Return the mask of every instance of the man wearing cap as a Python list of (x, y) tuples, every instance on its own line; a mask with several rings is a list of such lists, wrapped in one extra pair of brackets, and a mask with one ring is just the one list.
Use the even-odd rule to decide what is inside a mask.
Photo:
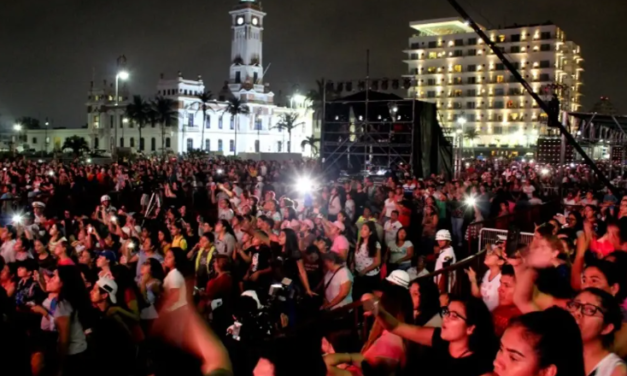
[(105, 214), (109, 214), (117, 212), (117, 209), (111, 205), (111, 200), (110, 196), (106, 195), (102, 195), (100, 200), (101, 204), (99, 208), (98, 207), (101, 216), (104, 220)]
[(35, 224), (40, 225), (46, 222), (46, 219), (44, 215), (44, 211), (46, 206), (43, 202), (39, 201), (36, 201), (32, 203), (34, 219), (33, 222)]
[(348, 255), (349, 243), (346, 237), (342, 234), (345, 229), (344, 224), (339, 221), (332, 222), (326, 221), (324, 223), (327, 233), (329, 237), (333, 243), (330, 250), (340, 255), (343, 260), (346, 260)]
[[(451, 244), (452, 239), (449, 231), (445, 229), (437, 231), (435, 238), (437, 243), (436, 250), (437, 257), (434, 272), (456, 263), (456, 256), (453, 248)], [(455, 282), (455, 272), (450, 272), (448, 280), (448, 286), (441, 285), (442, 275), (435, 276), (435, 282), (439, 287), (441, 292), (448, 292)]]
[(120, 313), (118, 313), (117, 300), (116, 296), (118, 291), (117, 283), (113, 279), (107, 278), (100, 278), (94, 285), (90, 292), (90, 299), (95, 308), (101, 313), (100, 319), (96, 322), (92, 328), (93, 332), (90, 338), (90, 348), (92, 352), (107, 361), (98, 362), (98, 374), (113, 374), (126, 375), (132, 366), (135, 352), (135, 348), (132, 338), (131, 330)]
[(100, 253), (96, 261), (96, 266), (101, 269), (98, 275), (100, 279), (101, 278), (112, 278), (111, 267), (116, 264), (117, 258), (114, 252), (110, 250), (105, 250)]

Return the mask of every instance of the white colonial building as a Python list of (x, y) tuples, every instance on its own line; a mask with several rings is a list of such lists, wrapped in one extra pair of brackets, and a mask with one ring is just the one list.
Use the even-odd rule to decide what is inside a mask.
[[(286, 152), (291, 148), (291, 153), (301, 153), (306, 156), (311, 154), (310, 147), (301, 148), (302, 141), (313, 134), (312, 112), (305, 103), (292, 100), (290, 108), (274, 105), (274, 95), (263, 81), (264, 72), (262, 56), (263, 48), (264, 13), (259, 2), (255, 0), (241, 0), (230, 13), (232, 24), (232, 43), (230, 75), (223, 88), (215, 97), (217, 101), (209, 106), (204, 120), (200, 100), (196, 97), (206, 89), (201, 76), (194, 79), (184, 78), (180, 72), (175, 77), (167, 77), (162, 74), (157, 84), (155, 95), (171, 99), (178, 104), (178, 124), (166, 128), (163, 142), (167, 150), (177, 153), (200, 149), (231, 155), (238, 153), (273, 152)], [(159, 124), (142, 128), (140, 138), (139, 131), (125, 116), (125, 108), (132, 98), (127, 82), (119, 81), (118, 99), (116, 104), (115, 80), (108, 82), (104, 80), (101, 86), (92, 83), (86, 100), (87, 127), (79, 129), (46, 129), (27, 132), (27, 148), (52, 151), (61, 147), (66, 138), (77, 135), (86, 139), (92, 149), (111, 150), (115, 147), (129, 148), (146, 153), (161, 153), (162, 131)], [(230, 97), (238, 98), (249, 108), (249, 113), (234, 119), (226, 110), (226, 100)], [(284, 113), (299, 113), (297, 123), (302, 124), (292, 131), (291, 146), (288, 131), (276, 127)]]

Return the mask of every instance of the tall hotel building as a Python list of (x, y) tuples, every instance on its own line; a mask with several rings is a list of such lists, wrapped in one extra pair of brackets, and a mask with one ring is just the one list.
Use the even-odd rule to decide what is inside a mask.
[[(436, 103), (442, 127), (458, 131), (462, 128), (465, 135), (471, 128), (477, 132), (477, 138), (471, 141), (465, 136), (464, 145), (476, 147), (476, 151), (500, 149), (523, 152), (530, 146), (535, 145), (538, 135), (546, 134), (546, 115), (490, 49), (460, 17), (411, 22), (409, 26), (417, 31), (409, 40), (409, 49), (404, 51), (407, 55), (408, 77), (416, 82), (409, 90), (409, 96), (425, 101)], [(554, 24), (547, 24), (523, 26), (516, 25), (496, 30), (485, 30), (486, 35), (501, 49), (523, 77), (543, 99), (548, 100), (551, 89), (556, 89), (563, 110), (576, 111), (581, 108), (582, 62), (579, 45), (567, 40), (564, 32)]]

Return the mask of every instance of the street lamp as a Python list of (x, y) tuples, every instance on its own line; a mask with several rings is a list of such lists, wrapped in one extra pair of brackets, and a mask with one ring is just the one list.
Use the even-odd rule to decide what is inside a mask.
[[(129, 72), (122, 70), (116, 74), (115, 87), (115, 107), (119, 106), (119, 80), (126, 81), (129, 77)], [(115, 118), (114, 141), (114, 150), (117, 150), (117, 145), (118, 141), (117, 136), (117, 130), (119, 126), (118, 121), (119, 117), (116, 109), (115, 114)]]
[(20, 134), (23, 128), (21, 124), (15, 124), (13, 127), (13, 128), (17, 133), (16, 150), (17, 153), (17, 145), (19, 144), (21, 137), (21, 135)]
[(306, 100), (306, 96), (302, 95), (303, 94), (296, 93), (290, 97), (291, 103), (291, 108), (294, 108), (294, 103), (297, 106), (304, 104)]

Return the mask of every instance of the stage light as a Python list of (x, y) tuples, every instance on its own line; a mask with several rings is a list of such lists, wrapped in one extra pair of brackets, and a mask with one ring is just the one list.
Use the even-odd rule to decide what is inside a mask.
[(476, 203), (476, 199), (473, 197), (467, 197), (465, 201), (465, 204), (468, 206), (474, 206)]
[(54, 171), (50, 170), (48, 173), (49, 176), (54, 176), (55, 175)]
[(575, 163), (571, 163), (570, 166), (572, 168), (576, 167), (575, 166)]
[(549, 174), (549, 170), (545, 168), (541, 170), (541, 174), (543, 175), (547, 175)]
[(299, 192), (304, 194), (309, 193), (312, 191), (313, 186), (313, 182), (311, 178), (304, 176), (299, 178), (298, 178), (296, 182), (296, 188)]
[(22, 224), (23, 218), (23, 216), (19, 214), (14, 214), (12, 218), (12, 222), (15, 224)]
[(224, 170), (220, 168), (216, 170), (216, 172), (219, 176), (220, 175), (224, 173)]
[(92, 163), (92, 159), (90, 158), (89, 158), (85, 161), (89, 164)]

